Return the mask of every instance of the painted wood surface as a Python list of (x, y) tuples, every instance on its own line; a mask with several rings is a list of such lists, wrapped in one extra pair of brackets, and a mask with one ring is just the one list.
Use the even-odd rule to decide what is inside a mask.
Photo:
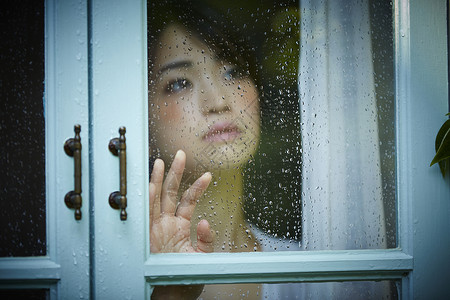
[[(91, 228), (93, 257), (92, 297), (100, 299), (143, 299), (149, 297), (143, 274), (143, 267), (148, 251), (146, 239), (148, 224), (148, 206), (146, 202), (148, 198), (148, 157), (147, 142), (148, 138), (147, 103), (146, 16), (146, 2), (141, 0), (123, 1), (93, 0), (90, 7), (91, 25), (91, 92), (90, 97), (91, 111), (92, 159), (93, 227)], [(109, 194), (119, 189), (119, 159), (108, 151), (108, 144), (111, 139), (119, 136), (118, 129), (122, 126), (126, 126), (127, 178), (128, 219), (121, 222), (119, 212), (111, 208), (108, 201)]]
[(176, 282), (185, 284), (202, 283), (212, 284), (217, 283), (250, 282), (261, 282), (324, 281), (361, 280), (400, 279), (413, 268), (413, 258), (399, 250), (361, 250), (356, 251), (337, 251), (279, 252), (237, 253), (230, 254), (224, 253), (203, 254), (160, 254), (152, 255), (146, 264), (145, 274), (153, 285), (163, 285)]
[(428, 167), (435, 153), (434, 146), (435, 137), (441, 125), (446, 119), (445, 114), (449, 111), (448, 92), (447, 1), (410, 1), (410, 25), (409, 29), (410, 53), (410, 88), (408, 101), (399, 105), (405, 115), (405, 123), (398, 126), (408, 126), (407, 132), (400, 129), (402, 135), (407, 135), (408, 159), (408, 196), (404, 201), (412, 201), (412, 221), (410, 233), (412, 241), (412, 246), (410, 250), (414, 258), (414, 270), (412, 274), (413, 297), (419, 299), (450, 299), (450, 288), (448, 282), (448, 275), (450, 271), (450, 181), (448, 177), (444, 181), (437, 167)]
[[(80, 297), (87, 298), (89, 293), (89, 171), (88, 80), (87, 1), (49, 1), (47, 21), (49, 33), (47, 44), (47, 86), (47, 134), (48, 142), (47, 146), (48, 182), (48, 231), (50, 235), (50, 258), (54, 258), (61, 267), (60, 273), (61, 278), (57, 286), (57, 298)], [(73, 158), (66, 155), (63, 150), (63, 145), (66, 140), (74, 137), (74, 124), (81, 124), (82, 160), (82, 218), (79, 222), (74, 219), (74, 210), (67, 208), (64, 202), (64, 197), (67, 192), (74, 189), (74, 163)]]

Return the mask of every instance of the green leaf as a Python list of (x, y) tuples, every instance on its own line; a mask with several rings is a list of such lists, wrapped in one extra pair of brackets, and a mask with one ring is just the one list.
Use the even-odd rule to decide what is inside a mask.
[(436, 154), (432, 161), (430, 165), (431, 166), (436, 163), (438, 163), (442, 174), (445, 178), (446, 169), (448, 169), (450, 165), (450, 118), (442, 126), (437, 134), (435, 144)]

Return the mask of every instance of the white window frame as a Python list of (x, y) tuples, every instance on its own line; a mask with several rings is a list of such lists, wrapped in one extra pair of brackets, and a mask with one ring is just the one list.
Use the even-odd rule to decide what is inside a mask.
[[(144, 271), (147, 280), (151, 285), (188, 284), (250, 283), (345, 281), (350, 280), (398, 280), (402, 281), (401, 298), (405, 299), (449, 295), (450, 289), (443, 280), (436, 280), (434, 274), (449, 274), (450, 260), (448, 253), (450, 246), (449, 222), (450, 200), (449, 179), (442, 179), (438, 167), (430, 168), (429, 163), (433, 156), (435, 134), (445, 119), (444, 114), (448, 111), (447, 66), (447, 18), (445, 1), (417, 1), (397, 0), (394, 4), (394, 24), (396, 87), (397, 183), (398, 215), (398, 247), (394, 249), (376, 250), (313, 251), (297, 252), (224, 253), (200, 254), (151, 254), (145, 264)], [(438, 217), (442, 223), (432, 223)], [(427, 205), (432, 201), (434, 208)], [(423, 70), (428, 71), (425, 78)]]

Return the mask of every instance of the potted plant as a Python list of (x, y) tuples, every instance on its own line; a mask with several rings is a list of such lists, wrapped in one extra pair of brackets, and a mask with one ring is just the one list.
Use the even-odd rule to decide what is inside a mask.
[[(450, 119), (448, 119), (442, 126), (437, 134), (435, 144), (436, 154), (431, 163), (430, 166), (435, 165), (433, 164), (438, 163), (443, 177), (445, 177), (446, 171), (450, 171)], [(445, 115), (450, 116), (450, 112)]]

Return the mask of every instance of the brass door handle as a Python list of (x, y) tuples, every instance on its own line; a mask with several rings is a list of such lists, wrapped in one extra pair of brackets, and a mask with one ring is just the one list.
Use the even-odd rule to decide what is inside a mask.
[(75, 209), (75, 220), (81, 220), (82, 215), (80, 210), (82, 205), (81, 188), (81, 148), (82, 150), (81, 140), (80, 136), (81, 126), (77, 124), (74, 126), (75, 136), (76, 137), (67, 139), (64, 146), (65, 153), (69, 156), (74, 158), (74, 190), (69, 192), (65, 196), (65, 203), (67, 207), (71, 209)]
[(127, 214), (126, 210), (127, 204), (127, 200), (126, 196), (127, 192), (127, 186), (126, 163), (126, 141), (125, 137), (126, 127), (120, 127), (119, 130), (120, 137), (111, 139), (109, 143), (109, 149), (112, 154), (119, 157), (120, 188), (120, 191), (116, 191), (110, 194), (109, 199), (109, 203), (112, 208), (121, 210), (120, 215), (120, 220), (124, 221), (127, 220)]

